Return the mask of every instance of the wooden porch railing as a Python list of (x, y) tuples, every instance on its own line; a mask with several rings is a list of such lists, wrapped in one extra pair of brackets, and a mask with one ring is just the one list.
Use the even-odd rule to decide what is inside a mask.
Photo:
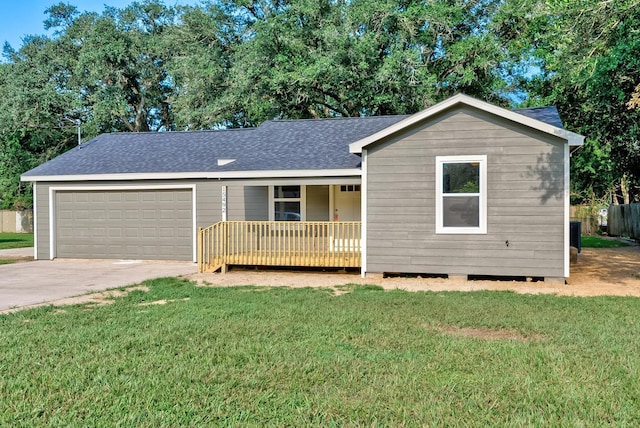
[(200, 228), (198, 232), (198, 272), (214, 272), (219, 269), (224, 273), (229, 265), (289, 266), (294, 267), (361, 267), (361, 222), (280, 222), (258, 221), (223, 221), (206, 228)]

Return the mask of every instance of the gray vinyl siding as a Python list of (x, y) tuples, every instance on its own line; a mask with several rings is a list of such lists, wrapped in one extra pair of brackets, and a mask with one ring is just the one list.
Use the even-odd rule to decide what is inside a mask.
[(221, 221), (222, 213), (222, 193), (221, 189), (222, 183), (218, 181), (212, 181), (203, 180), (199, 181), (193, 181), (196, 185), (196, 227), (207, 227), (217, 222)]
[(49, 237), (50, 233), (49, 216), (49, 202), (48, 198), (49, 186), (39, 182), (36, 186), (36, 191), (33, 197), (37, 199), (37, 208), (34, 214), (36, 218), (34, 222), (35, 230), (35, 237), (37, 240), (37, 250), (36, 259), (50, 259), (49, 250), (50, 244)]
[(248, 186), (241, 184), (228, 184), (227, 196), (228, 220), (233, 221), (264, 221), (268, 220), (268, 186)]
[(306, 221), (329, 221), (329, 186), (322, 186), (315, 185), (306, 187)]
[[(367, 271), (445, 274), (564, 277), (564, 142), (470, 108), (459, 108), (447, 112), (401, 135), (369, 148), (367, 155)], [(436, 234), (435, 189), (435, 156), (487, 155), (487, 234), (470, 235)]]

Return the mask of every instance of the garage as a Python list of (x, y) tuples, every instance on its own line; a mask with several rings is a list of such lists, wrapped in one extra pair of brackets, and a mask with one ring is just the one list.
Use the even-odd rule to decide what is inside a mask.
[(54, 239), (55, 257), (68, 258), (124, 259), (159, 260), (194, 260), (194, 235), (193, 188), (172, 189), (56, 190), (54, 200)]

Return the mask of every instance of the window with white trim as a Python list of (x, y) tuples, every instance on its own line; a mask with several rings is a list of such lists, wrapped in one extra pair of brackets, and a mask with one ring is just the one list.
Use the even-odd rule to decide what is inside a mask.
[(486, 215), (487, 209), (486, 172), (487, 156), (482, 154), (477, 156), (436, 156), (436, 233), (469, 234), (485, 234), (487, 230), (487, 222)]
[(287, 185), (283, 186), (271, 186), (270, 199), (271, 199), (269, 216), (271, 221), (302, 221), (305, 217), (305, 186), (295, 185)]

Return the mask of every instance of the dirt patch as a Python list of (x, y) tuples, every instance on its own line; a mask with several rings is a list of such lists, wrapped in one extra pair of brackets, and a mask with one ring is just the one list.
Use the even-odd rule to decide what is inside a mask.
[(131, 286), (133, 287), (128, 287), (122, 290), (111, 290), (68, 298), (55, 301), (50, 303), (54, 306), (61, 306), (81, 304), (87, 304), (90, 306), (103, 306), (115, 303), (116, 298), (127, 296), (131, 291), (142, 291), (146, 292), (150, 289), (146, 286)]
[(577, 264), (571, 266), (571, 275), (566, 284), (559, 284), (540, 282), (499, 281), (464, 281), (456, 279), (430, 278), (361, 278), (359, 274), (348, 273), (269, 271), (232, 270), (225, 274), (194, 274), (186, 277), (204, 286), (233, 286), (242, 285), (299, 287), (322, 287), (333, 288), (347, 284), (369, 284), (378, 285), (386, 289), (400, 289), (410, 291), (450, 291), (507, 290), (525, 294), (552, 294), (574, 296), (588, 296), (607, 295), (640, 297), (640, 246), (635, 245), (629, 247), (598, 249), (587, 248), (582, 250)]
[(572, 272), (568, 282), (568, 289), (575, 289), (582, 295), (619, 295), (640, 296), (640, 246), (634, 245), (629, 247), (594, 249), (583, 249), (578, 259), (578, 263), (572, 267)]
[[(150, 288), (140, 285), (136, 286), (128, 287), (122, 290), (117, 289), (83, 295), (32, 305), (0, 311), (0, 314), (6, 314), (32, 308), (51, 305), (56, 307), (82, 304), (86, 304), (88, 308), (99, 306), (103, 306), (115, 303), (115, 298), (123, 297), (136, 290), (148, 292)], [(65, 313), (65, 310), (58, 310), (54, 313), (59, 314)]]
[(146, 302), (138, 304), (137, 306), (141, 306), (160, 305), (167, 305), (165, 304), (181, 301), (187, 301), (191, 299), (189, 298), (184, 298), (182, 299), (171, 299), (167, 300), (163, 299), (155, 301), (150, 302)]
[(543, 337), (539, 335), (531, 335), (529, 336), (521, 334), (513, 330), (505, 329), (501, 329), (497, 330), (483, 327), (478, 328), (464, 327), (464, 328), (452, 326), (445, 326), (437, 328), (439, 332), (450, 335), (464, 337), (475, 338), (483, 340), (512, 340), (524, 342), (537, 341), (543, 340)]
[(33, 256), (15, 256), (7, 255), (5, 256), (0, 256), (0, 260), (7, 260), (16, 263), (30, 262), (35, 260)]

